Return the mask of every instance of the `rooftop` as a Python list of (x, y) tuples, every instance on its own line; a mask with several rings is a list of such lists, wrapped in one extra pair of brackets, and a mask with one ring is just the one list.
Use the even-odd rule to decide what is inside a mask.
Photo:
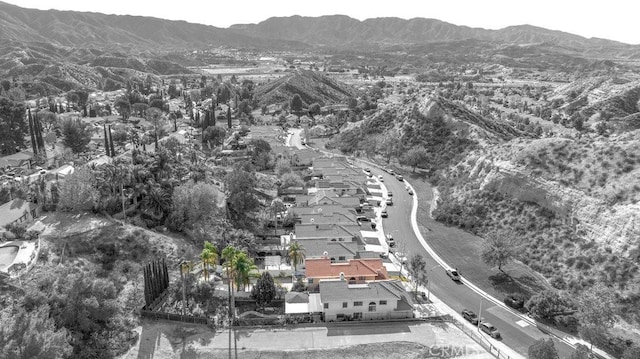
[(321, 278), (339, 278), (341, 273), (348, 279), (351, 277), (373, 277), (378, 280), (390, 279), (380, 258), (356, 259), (352, 259), (345, 263), (331, 263), (330, 258), (310, 258), (305, 260), (306, 277)]

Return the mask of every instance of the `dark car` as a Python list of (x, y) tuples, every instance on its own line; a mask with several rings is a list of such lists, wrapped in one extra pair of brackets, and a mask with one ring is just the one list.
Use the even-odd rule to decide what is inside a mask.
[(386, 236), (386, 240), (389, 247), (394, 247), (395, 245), (395, 241), (391, 234), (387, 234)]
[(497, 339), (501, 337), (501, 335), (495, 326), (488, 322), (481, 322), (479, 326), (481, 330), (492, 337), (492, 338)]
[(460, 281), (460, 275), (457, 269), (448, 269), (447, 268), (446, 273), (452, 280), (456, 281)]
[(382, 218), (386, 218), (388, 217), (388, 213), (387, 210), (382, 210), (381, 212), (381, 216)]
[(474, 312), (467, 309), (463, 309), (461, 313), (464, 319), (468, 321), (474, 325), (477, 325), (478, 323), (478, 318), (476, 314)]

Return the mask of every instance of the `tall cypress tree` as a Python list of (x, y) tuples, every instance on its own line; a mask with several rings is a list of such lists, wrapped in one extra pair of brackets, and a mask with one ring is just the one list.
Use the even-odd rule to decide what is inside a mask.
[(34, 155), (38, 154), (38, 150), (34, 131), (33, 120), (30, 109), (29, 107), (28, 112), (28, 117), (29, 129), (32, 147)]
[(34, 117), (34, 129), (36, 140), (38, 147), (40, 153), (41, 151), (44, 156), (46, 154), (45, 149), (44, 140), (42, 134), (42, 126), (40, 121), (38, 118), (38, 113), (36, 110), (36, 113)]
[(231, 129), (232, 127), (231, 113), (231, 109), (232, 108), (228, 107), (227, 115), (227, 119), (228, 129)]
[(105, 151), (108, 156), (112, 156), (111, 155), (108, 138), (106, 127), (106, 124), (103, 124), (104, 138), (104, 143)]
[(115, 157), (116, 155), (114, 146), (113, 142), (111, 129), (111, 125), (110, 124), (108, 130), (109, 136), (109, 140), (111, 155), (111, 157)]
[(214, 126), (216, 125), (216, 123), (215, 108), (213, 99), (212, 97), (211, 114), (211, 125)]

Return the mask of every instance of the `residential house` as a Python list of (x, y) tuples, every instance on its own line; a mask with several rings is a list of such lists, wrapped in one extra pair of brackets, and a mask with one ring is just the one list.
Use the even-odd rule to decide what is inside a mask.
[(14, 199), (0, 206), (0, 231), (2, 231), (7, 225), (15, 223), (19, 224), (31, 221), (38, 217), (38, 208), (36, 204), (22, 199)]
[(376, 280), (386, 280), (390, 279), (381, 259), (380, 258), (362, 259), (351, 259), (346, 262), (340, 263), (333, 263), (328, 257), (322, 258), (308, 258), (305, 262), (305, 273), (308, 283), (308, 287), (309, 291), (316, 291), (321, 280), (338, 279), (342, 277), (350, 284), (360, 284)]
[(323, 307), (323, 320), (328, 321), (359, 320), (377, 320), (390, 319), (413, 318), (413, 303), (410, 296), (399, 281), (393, 280), (367, 282), (363, 284), (351, 284), (345, 279), (321, 281), (319, 285), (320, 297)]
[[(305, 251), (305, 261), (314, 258), (328, 258), (332, 262), (345, 262), (356, 258), (363, 249), (364, 251), (364, 245), (356, 241), (336, 241), (332, 242), (325, 239), (304, 239), (298, 241)], [(305, 262), (301, 263), (300, 268), (305, 268)]]
[(17, 153), (5, 156), (0, 158), (0, 168), (21, 167), (27, 169), (31, 168), (34, 155), (31, 151), (22, 151)]

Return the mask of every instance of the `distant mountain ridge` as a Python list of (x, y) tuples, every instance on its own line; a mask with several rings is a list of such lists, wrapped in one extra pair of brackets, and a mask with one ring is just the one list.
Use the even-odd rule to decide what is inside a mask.
[(390, 17), (367, 19), (362, 21), (343, 15), (330, 15), (332, 16), (309, 17), (296, 16), (286, 17), (273, 17), (257, 24), (244, 24), (232, 25), (229, 29), (254, 37), (295, 41), (314, 45), (333, 46), (342, 46), (376, 44), (380, 45), (415, 44), (435, 42), (458, 41), (472, 39), (509, 44), (551, 43), (561, 46), (577, 48), (622, 47), (635, 46), (614, 41), (596, 38), (588, 39), (578, 35), (529, 25), (512, 26), (497, 30), (490, 30), (456, 25), (435, 19), (415, 18), (408, 20)]
[(527, 25), (512, 26), (497, 30), (491, 30), (456, 25), (435, 19), (415, 18), (407, 20), (391, 17), (369, 19), (362, 21), (343, 15), (312, 17), (295, 16), (270, 18), (257, 24), (237, 24), (225, 29), (212, 26), (140, 16), (118, 15), (85, 12), (29, 9), (6, 3), (0, 1), (0, 39), (28, 42), (48, 42), (58, 46), (87, 47), (125, 51), (138, 48), (159, 50), (188, 49), (212, 46), (248, 47), (278, 49), (323, 46), (333, 47), (411, 45), (438, 42), (458, 41), (472, 39), (500, 44), (517, 44), (550, 43), (580, 52), (606, 48), (632, 48), (640, 50), (640, 45), (629, 45), (614, 41), (594, 38), (589, 39), (573, 34)]

